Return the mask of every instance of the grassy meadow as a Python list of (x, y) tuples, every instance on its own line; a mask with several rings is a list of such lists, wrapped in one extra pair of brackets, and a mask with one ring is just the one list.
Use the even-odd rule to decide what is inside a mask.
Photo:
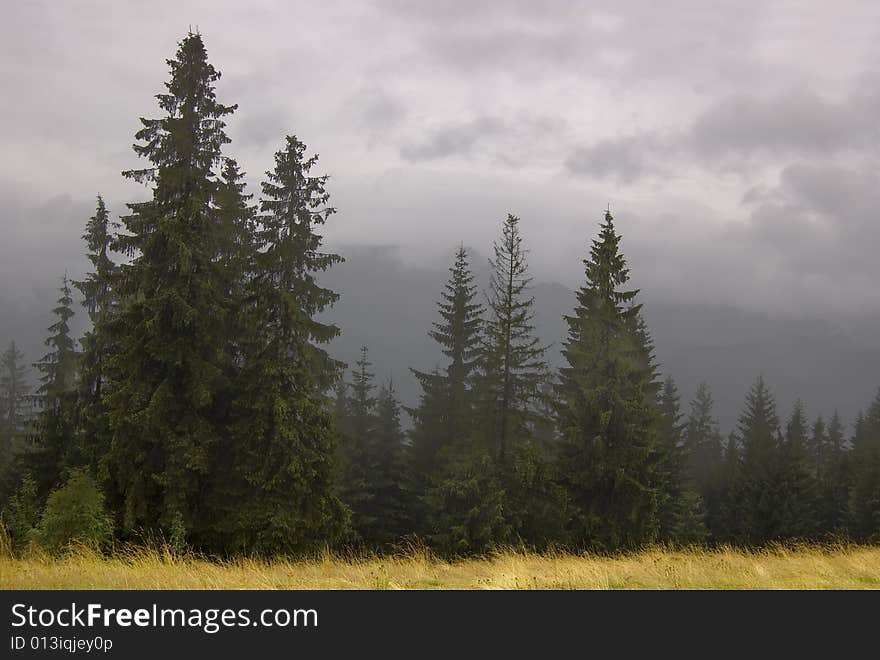
[(166, 551), (146, 550), (121, 551), (109, 557), (81, 548), (59, 558), (33, 551), (17, 558), (5, 551), (0, 558), (0, 589), (454, 589), (880, 589), (880, 547), (842, 546), (778, 547), (759, 551), (693, 549), (689, 550), (649, 549), (637, 553), (608, 557), (554, 553), (536, 554), (510, 550), (487, 557), (448, 562), (419, 551), (388, 557), (349, 558), (327, 555), (304, 561), (239, 559), (221, 561), (175, 556)]

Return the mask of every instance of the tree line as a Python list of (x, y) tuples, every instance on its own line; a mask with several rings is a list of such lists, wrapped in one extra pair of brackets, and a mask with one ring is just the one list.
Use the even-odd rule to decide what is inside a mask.
[[(122, 174), (149, 187), (150, 194), (114, 223), (101, 197), (83, 235), (91, 269), (80, 282), (63, 278), (44, 357), (34, 364), (40, 384), (31, 392), (23, 355), (13, 341), (0, 360), (0, 508), (5, 528), (18, 548), (34, 541), (55, 549), (73, 540), (147, 542), (160, 538), (175, 547), (217, 554), (307, 554), (326, 547), (383, 552), (422, 541), (447, 556), (484, 553), (504, 544), (613, 552), (655, 543), (760, 545), (775, 541), (844, 538), (867, 542), (880, 537), (880, 392), (849, 432), (837, 414), (810, 422), (800, 402), (781, 423), (771, 391), (760, 377), (749, 390), (738, 426), (726, 439), (720, 432), (708, 386), (701, 384), (685, 415), (673, 378), (662, 378), (611, 212), (607, 210), (583, 262), (585, 279), (573, 302), (559, 370), (549, 368), (546, 347), (536, 335), (526, 248), (517, 215), (504, 219), (489, 262), (492, 277), (483, 291), (475, 280), (464, 245), (456, 251), (430, 333), (446, 366), (414, 373), (422, 389), (417, 406), (403, 410), (391, 381), (376, 384), (367, 346), (351, 367), (332, 358), (324, 347), (341, 329), (318, 319), (340, 296), (319, 284), (320, 274), (344, 259), (323, 249), (320, 230), (333, 213), (325, 176), (313, 173), (318, 160), (295, 135), (285, 137), (255, 201), (235, 160), (224, 153), (226, 120), (238, 107), (218, 102), (214, 86), (221, 75), (208, 61), (202, 37), (191, 32), (180, 43), (158, 101), (161, 117), (142, 120), (133, 148), (146, 166)], [(78, 345), (68, 325), (75, 312), (74, 289), (91, 323)], [(404, 411), (413, 419), (408, 431), (400, 423)]]

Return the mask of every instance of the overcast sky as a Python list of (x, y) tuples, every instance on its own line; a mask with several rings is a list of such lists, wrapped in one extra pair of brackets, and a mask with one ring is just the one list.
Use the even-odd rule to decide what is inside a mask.
[(606, 204), (611, 203), (635, 279), (649, 299), (719, 303), (811, 315), (880, 313), (880, 221), (880, 3), (870, 1), (710, 2), (703, 0), (608, 2), (299, 2), (207, 1), (93, 2), (48, 0), (5, 3), (0, 24), (0, 201), (0, 299), (51, 296), (56, 277), (83, 268), (79, 235), (100, 191), (116, 214), (146, 190), (121, 178), (120, 171), (138, 164), (130, 147), (141, 116), (159, 115), (154, 96), (168, 77), (167, 62), (190, 25), (203, 33), (210, 61), (224, 74), (217, 87), (220, 102), (240, 104), (229, 122), (229, 153), (245, 167), (253, 192), (286, 133), (294, 133), (318, 153), (338, 212), (325, 232), (334, 243), (400, 244), (420, 259), (446, 259), (459, 240), (486, 254), (507, 211), (519, 214), (536, 277), (579, 285), (584, 254)]

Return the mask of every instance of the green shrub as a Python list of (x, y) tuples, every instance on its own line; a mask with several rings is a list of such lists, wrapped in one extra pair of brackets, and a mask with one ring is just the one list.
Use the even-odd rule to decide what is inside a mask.
[(30, 475), (25, 475), (17, 491), (11, 496), (3, 509), (2, 516), (12, 542), (12, 548), (19, 549), (24, 546), (30, 534), (39, 521), (40, 515), (40, 510), (36, 483)]
[(54, 491), (49, 495), (44, 513), (38, 527), (34, 531), (34, 538), (38, 543), (51, 552), (59, 552), (73, 542), (99, 547), (110, 540), (112, 527), (109, 517), (105, 514), (103, 493), (85, 469), (73, 469), (64, 486)]

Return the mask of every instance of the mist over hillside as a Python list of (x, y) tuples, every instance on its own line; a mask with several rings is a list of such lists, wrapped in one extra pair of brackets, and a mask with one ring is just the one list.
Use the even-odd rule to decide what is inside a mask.
[[(869, 403), (880, 381), (880, 341), (876, 333), (878, 319), (854, 316), (825, 319), (802, 317), (777, 317), (730, 307), (655, 301), (643, 290), (644, 314), (656, 345), (656, 356), (663, 374), (673, 375), (682, 393), (684, 412), (701, 379), (709, 383), (715, 400), (717, 416), (725, 433), (734, 428), (748, 388), (760, 373), (775, 393), (781, 417), (786, 417), (796, 397), (802, 399), (810, 416), (830, 415), (836, 408), (848, 423)], [(426, 334), (437, 317), (436, 304), (449, 273), (433, 261), (418, 266), (405, 259), (401, 250), (393, 247), (344, 246), (338, 249), (347, 260), (324, 274), (321, 281), (342, 295), (338, 304), (323, 316), (340, 325), (343, 334), (329, 346), (335, 357), (353, 366), (361, 346), (366, 344), (378, 381), (392, 378), (399, 397), (408, 406), (418, 401), (419, 387), (409, 367), (425, 371), (444, 364), (439, 348)], [(566, 327), (563, 316), (572, 312), (575, 302), (574, 291), (558, 282), (533, 282), (532, 293), (535, 297), (536, 327), (545, 344), (551, 345), (547, 355), (551, 364), (558, 365)], [(489, 281), (485, 255), (471, 252), (471, 264), (481, 287)], [(454, 246), (449, 247), (450, 265)]]
[[(684, 412), (700, 380), (706, 380), (712, 389), (718, 418), (725, 434), (735, 426), (747, 390), (758, 374), (763, 374), (777, 398), (780, 416), (786, 417), (796, 397), (804, 400), (809, 416), (830, 415), (836, 408), (848, 423), (867, 406), (880, 383), (880, 319), (869, 316), (794, 317), (736, 308), (658, 299), (645, 286), (640, 297), (654, 341), (661, 371), (674, 377), (682, 393)], [(435, 304), (446, 281), (454, 247), (450, 245), (446, 267), (435, 256), (417, 261), (407, 249), (388, 246), (341, 245), (332, 247), (347, 259), (320, 276), (323, 284), (342, 294), (339, 302), (322, 316), (341, 327), (342, 335), (329, 346), (333, 356), (353, 365), (362, 344), (368, 346), (378, 382), (392, 378), (401, 401), (410, 406), (418, 401), (419, 389), (409, 367), (425, 371), (444, 364), (439, 348), (426, 334), (437, 317)], [(13, 338), (24, 350), (28, 364), (45, 354), (43, 343), (57, 294), (58, 279), (46, 274), (29, 282), (17, 282), (0, 292), (0, 341), (4, 347)], [(535, 325), (544, 343), (550, 345), (547, 356), (552, 365), (558, 364), (566, 327), (563, 317), (574, 309), (574, 290), (558, 282), (535, 281), (531, 290), (535, 298)], [(81, 248), (72, 227), (67, 243), (72, 277), (80, 277), (87, 267), (72, 256)], [(484, 287), (489, 279), (486, 254), (471, 251), (471, 264), (478, 282)], [(85, 328), (85, 311), (79, 305), (70, 326), (77, 337)], [(640, 264), (630, 263), (637, 278)]]

